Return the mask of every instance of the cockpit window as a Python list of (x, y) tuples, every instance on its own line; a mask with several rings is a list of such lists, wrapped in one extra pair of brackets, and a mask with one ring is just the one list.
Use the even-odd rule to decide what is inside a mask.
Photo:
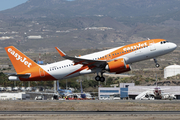
[(161, 41), (161, 44), (164, 44), (168, 42), (169, 41)]

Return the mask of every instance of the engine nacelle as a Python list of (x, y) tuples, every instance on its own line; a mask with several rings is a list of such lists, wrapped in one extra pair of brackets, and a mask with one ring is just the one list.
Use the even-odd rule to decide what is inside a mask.
[(125, 69), (119, 70), (121, 71), (116, 72), (116, 74), (121, 74), (119, 73), (127, 72), (131, 70), (131, 66), (128, 64), (127, 64)]
[(105, 69), (109, 71), (110, 72), (116, 72), (114, 73), (118, 74), (132, 70), (131, 69), (131, 68), (129, 64), (126, 64), (124, 58), (119, 58), (121, 59), (114, 60), (110, 62), (108, 62), (108, 64)]

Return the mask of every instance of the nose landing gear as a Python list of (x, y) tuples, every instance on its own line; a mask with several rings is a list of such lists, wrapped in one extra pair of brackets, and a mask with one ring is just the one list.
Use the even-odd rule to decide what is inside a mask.
[(157, 63), (157, 62), (156, 58), (154, 58), (155, 65), (157, 68), (161, 66)]

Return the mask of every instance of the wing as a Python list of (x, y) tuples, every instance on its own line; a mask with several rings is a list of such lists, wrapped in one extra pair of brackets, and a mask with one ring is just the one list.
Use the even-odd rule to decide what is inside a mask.
[(57, 47), (55, 47), (56, 49), (63, 58), (71, 60), (74, 62), (74, 65), (81, 64), (85, 66), (88, 66), (90, 70), (91, 69), (96, 67), (100, 68), (104, 68), (106, 66), (107, 62), (103, 60), (93, 60), (87, 59), (76, 57), (71, 57), (67, 55)]

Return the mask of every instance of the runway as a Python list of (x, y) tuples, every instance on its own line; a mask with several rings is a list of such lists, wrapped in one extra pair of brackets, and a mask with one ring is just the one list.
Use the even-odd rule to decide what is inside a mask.
[(52, 115), (59, 114), (57, 115), (64, 114), (69, 114), (73, 115), (71, 114), (78, 115), (78, 114), (82, 115), (85, 114), (83, 115), (88, 115), (97, 114), (95, 115), (102, 114), (112, 114), (110, 115), (114, 114), (125, 115), (125, 114), (127, 115), (142, 114), (140, 115), (151, 114), (158, 114), (162, 115), (162, 114), (166, 115), (168, 114), (170, 115), (175, 114), (173, 115), (178, 114), (179, 116), (180, 112), (180, 111), (0, 111), (1, 116), (3, 114), (7, 114), (5, 115), (12, 114), (10, 115), (17, 114), (15, 115), (19, 114), (24, 115), (26, 114), (31, 115), (29, 114), (38, 115), (43, 114), (48, 115), (48, 114)]

